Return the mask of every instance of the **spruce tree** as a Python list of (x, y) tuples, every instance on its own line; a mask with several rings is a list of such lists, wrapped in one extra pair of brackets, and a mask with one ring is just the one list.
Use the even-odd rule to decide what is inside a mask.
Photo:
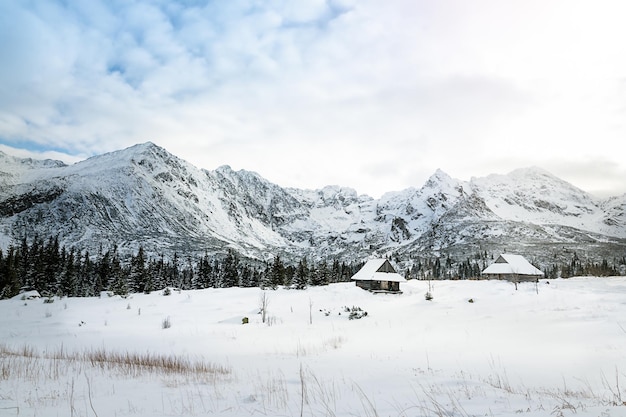
[(221, 283), (221, 287), (231, 287), (238, 286), (239, 282), (238, 265), (239, 261), (237, 255), (233, 251), (229, 249), (227, 254), (223, 262), (222, 271)]
[(111, 271), (111, 252), (107, 251), (97, 262), (96, 269), (93, 279), (92, 290), (91, 289), (92, 295), (99, 296), (102, 291), (104, 291), (105, 287), (108, 283)]
[(140, 246), (136, 256), (132, 257), (131, 261), (130, 280), (132, 287), (133, 291), (137, 293), (145, 292), (149, 293), (152, 289), (148, 282), (148, 276), (146, 268), (146, 261), (143, 246)]
[(119, 257), (117, 253), (115, 253), (111, 260), (109, 275), (109, 284), (107, 289), (113, 292), (113, 294), (123, 296), (123, 297), (127, 295), (129, 291), (128, 278), (128, 271), (125, 271), (121, 264)]
[(279, 285), (283, 285), (285, 280), (285, 268), (283, 263), (279, 255), (276, 255), (271, 266), (269, 276), (269, 284), (272, 289), (276, 289)]
[(60, 281), (59, 290), (60, 295), (65, 296), (74, 296), (78, 295), (77, 287), (78, 288), (77, 282), (78, 278), (77, 274), (75, 256), (75, 251), (73, 247), (65, 258), (63, 270)]
[(13, 247), (9, 247), (7, 255), (4, 258), (0, 249), (0, 299), (10, 298), (18, 294), (21, 284), (18, 275), (18, 267), (19, 263), (18, 252)]
[(311, 285), (318, 286), (323, 285), (327, 285), (329, 282), (329, 272), (328, 267), (326, 261), (320, 261), (314, 271), (312, 271), (311, 276)]
[(306, 289), (309, 282), (309, 271), (306, 258), (302, 258), (299, 262), (296, 271), (294, 280), (294, 284), (296, 289)]

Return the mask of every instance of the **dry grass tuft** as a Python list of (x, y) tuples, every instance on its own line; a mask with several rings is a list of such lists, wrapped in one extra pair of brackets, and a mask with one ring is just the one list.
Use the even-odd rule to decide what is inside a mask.
[(221, 365), (217, 365), (200, 359), (192, 359), (188, 357), (147, 352), (143, 353), (110, 351), (104, 348), (88, 349), (82, 352), (68, 352), (62, 346), (55, 350), (41, 353), (32, 347), (27, 345), (17, 348), (13, 348), (5, 344), (0, 344), (0, 379), (6, 380), (13, 377), (36, 378), (43, 376), (54, 379), (59, 373), (62, 366), (66, 367), (70, 364), (86, 366), (107, 371), (115, 371), (131, 377), (135, 377), (145, 374), (196, 376), (224, 376), (231, 373), (230, 368)]

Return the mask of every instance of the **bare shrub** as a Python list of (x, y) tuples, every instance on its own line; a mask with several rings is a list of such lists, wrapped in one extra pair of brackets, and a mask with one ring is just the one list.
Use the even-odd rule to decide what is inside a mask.
[(349, 320), (361, 319), (362, 318), (367, 316), (368, 315), (367, 311), (362, 310), (361, 308), (357, 306), (350, 307), (352, 308), (345, 307), (345, 312), (350, 314), (349, 315)]
[(171, 326), (171, 320), (169, 316), (167, 318), (163, 319), (162, 324), (162, 329), (169, 329)]
[(260, 313), (262, 316), (262, 322), (264, 323), (266, 322), (267, 314), (267, 310), (269, 303), (269, 297), (265, 291), (263, 291), (260, 297), (259, 304), (260, 302)]

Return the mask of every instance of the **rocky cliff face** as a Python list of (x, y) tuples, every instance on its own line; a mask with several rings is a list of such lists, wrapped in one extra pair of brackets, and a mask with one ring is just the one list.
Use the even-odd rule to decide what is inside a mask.
[(57, 161), (39, 161), (16, 158), (0, 153), (0, 232), (4, 246), (28, 236), (59, 236), (62, 244), (92, 251), (103, 245), (117, 245), (121, 251), (135, 251), (141, 245), (149, 252), (167, 254), (223, 253), (230, 247), (249, 257), (268, 259), (279, 253), (285, 256), (338, 257), (345, 259), (359, 259), (376, 252), (380, 255), (391, 252), (406, 256), (436, 254), (443, 251), (463, 253), (481, 248), (512, 249), (521, 246), (545, 251), (546, 256), (562, 247), (571, 246), (597, 251), (623, 251), (626, 238), (626, 195), (600, 200), (538, 168), (520, 169), (506, 175), (493, 175), (464, 182), (456, 180), (439, 170), (421, 187), (386, 194), (379, 200), (359, 195), (352, 189), (334, 186), (316, 190), (284, 188), (269, 182), (253, 172), (232, 170), (228, 165), (212, 171), (199, 169), (149, 142), (67, 166)]

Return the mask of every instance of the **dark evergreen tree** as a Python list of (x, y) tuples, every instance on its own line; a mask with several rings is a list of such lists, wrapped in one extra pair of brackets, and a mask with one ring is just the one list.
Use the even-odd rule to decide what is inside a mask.
[(213, 287), (216, 285), (215, 278), (212, 270), (213, 268), (210, 260), (206, 252), (203, 257), (200, 259), (198, 267), (198, 277), (196, 285), (198, 289)]
[(149, 278), (152, 282), (152, 286), (156, 289), (161, 289), (167, 287), (168, 275), (168, 267), (165, 261), (163, 253), (162, 255), (161, 253), (158, 260), (152, 259), (148, 262), (148, 269), (147, 273)]
[(92, 262), (88, 251), (85, 251), (81, 265), (79, 275), (78, 286), (79, 296), (91, 296), (95, 295), (93, 283), (95, 282), (96, 270), (97, 265)]
[(50, 295), (58, 293), (59, 271), (61, 269), (62, 261), (58, 239), (58, 235), (57, 237), (48, 239), (48, 243), (44, 246), (43, 263), (45, 286), (43, 293)]
[(66, 296), (75, 296), (79, 295), (78, 288), (78, 278), (77, 263), (75, 259), (75, 250), (72, 248), (67, 256), (66, 256), (62, 274), (59, 287), (59, 295)]
[(329, 272), (328, 267), (326, 261), (322, 261), (317, 264), (317, 266), (311, 273), (311, 280), (310, 278), (311, 285), (318, 286), (323, 285), (327, 285), (329, 282)]
[(221, 283), (221, 287), (225, 287), (223, 288), (238, 286), (239, 284), (239, 275), (238, 268), (239, 260), (237, 255), (233, 251), (229, 249), (227, 254), (223, 261), (222, 270)]
[(339, 262), (337, 259), (333, 260), (332, 266), (329, 275), (329, 281), (334, 283), (342, 281), (341, 280), (341, 267)]
[(269, 288), (276, 289), (279, 285), (283, 285), (285, 281), (285, 267), (279, 255), (276, 255), (272, 263), (269, 273)]
[(296, 289), (305, 289), (309, 282), (309, 270), (306, 258), (302, 258), (299, 262), (296, 271), (294, 279), (294, 285)]
[(131, 261), (130, 276), (130, 281), (133, 291), (139, 293), (143, 292), (148, 293), (153, 290), (148, 282), (148, 275), (146, 267), (146, 260), (144, 252), (143, 246), (140, 246), (136, 255), (132, 257)]
[(179, 266), (179, 259), (178, 254), (176, 251), (173, 258), (171, 262), (165, 265), (166, 271), (166, 281), (165, 283), (167, 287), (171, 287), (180, 288), (182, 283), (181, 281)]
[(108, 282), (111, 270), (111, 252), (107, 251), (97, 262), (95, 274), (93, 280), (91, 291), (91, 295), (99, 296), (101, 292), (105, 290), (105, 286)]
[(245, 287), (254, 287), (259, 285), (255, 278), (255, 270), (246, 264), (241, 267), (240, 274), (240, 286)]
[(111, 260), (108, 280), (109, 284), (107, 289), (112, 292), (116, 295), (125, 296), (129, 293), (129, 285), (128, 281), (129, 271), (124, 268), (121, 264), (118, 254), (114, 253)]
[(440, 259), (441, 258), (437, 257), (434, 262), (432, 268), (432, 275), (433, 279), (439, 279), (441, 276), (441, 268)]
[(9, 248), (6, 256), (2, 257), (2, 252), (0, 249), (0, 299), (10, 298), (18, 294), (20, 289), (21, 283), (18, 277), (19, 263), (19, 258), (18, 251), (11, 247)]
[(190, 257), (187, 257), (187, 261), (186, 266), (182, 271), (182, 282), (180, 288), (186, 290), (193, 288), (193, 284), (195, 280), (195, 270)]

